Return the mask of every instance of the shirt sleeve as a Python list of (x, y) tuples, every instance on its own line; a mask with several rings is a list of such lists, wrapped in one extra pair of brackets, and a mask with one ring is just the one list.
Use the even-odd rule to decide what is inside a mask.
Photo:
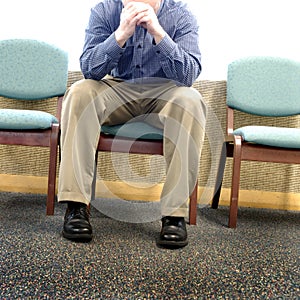
[[(98, 11), (93, 10), (92, 9), (88, 26), (86, 30), (85, 40), (83, 52), (80, 58), (80, 64), (82, 72), (85, 78), (90, 79), (100, 80), (105, 76), (110, 73), (110, 71), (116, 67), (125, 49), (119, 46), (115, 38), (114, 32), (109, 29), (109, 25), (102, 18)], [(101, 24), (101, 27), (98, 26)]]
[(189, 13), (184, 16), (181, 16), (181, 23), (180, 21), (173, 37), (166, 34), (162, 41), (155, 46), (155, 52), (159, 59), (163, 70), (167, 77), (184, 85), (189, 86), (197, 79), (201, 72), (201, 53), (199, 47), (199, 38), (197, 21)]

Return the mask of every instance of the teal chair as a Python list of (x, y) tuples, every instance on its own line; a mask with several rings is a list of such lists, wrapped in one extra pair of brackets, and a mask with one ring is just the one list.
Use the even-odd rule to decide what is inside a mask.
[(55, 116), (47, 112), (31, 109), (20, 109), (19, 101), (30, 101), (32, 105), (30, 105), (31, 108), (40, 101), (51, 98), (58, 100), (59, 113), (63, 95), (66, 91), (68, 71), (68, 57), (65, 51), (41, 41), (26, 39), (11, 39), (0, 41), (0, 96), (12, 99), (16, 108), (0, 108), (0, 144), (45, 147), (50, 147), (48, 178), (47, 207), (46, 215), (53, 215), (54, 211), (57, 158), (59, 138), (59, 125), (60, 115)]
[[(112, 126), (102, 126), (96, 156), (96, 161), (97, 163), (98, 151), (126, 153), (146, 155), (163, 155), (163, 131), (144, 122), (128, 122), (128, 123)], [(189, 225), (196, 225), (197, 211), (197, 202), (198, 180), (190, 196), (189, 205)]]
[[(241, 161), (246, 161), (244, 160), (294, 164), (300, 164), (300, 128), (294, 128), (271, 126), (264, 126), (264, 124), (252, 124), (239, 128), (235, 128), (234, 121), (234, 114), (236, 110), (251, 115), (275, 118), (282, 117), (295, 116), (300, 114), (300, 62), (298, 62), (287, 59), (275, 57), (246, 57), (233, 62), (228, 66), (227, 81), (227, 139), (225, 144), (227, 157), (233, 157), (233, 163), (229, 220), (228, 227), (235, 228), (237, 224), (238, 204)], [(221, 187), (219, 187), (212, 202), (212, 207), (217, 209), (218, 205)], [(221, 160), (218, 178), (222, 178), (225, 165), (225, 160)]]

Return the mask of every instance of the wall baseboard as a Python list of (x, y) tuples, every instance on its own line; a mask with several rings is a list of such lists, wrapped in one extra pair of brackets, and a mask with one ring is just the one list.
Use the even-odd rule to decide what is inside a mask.
[[(111, 198), (115, 198), (117, 197), (128, 200), (154, 201), (158, 201), (159, 199), (162, 188), (162, 184), (150, 185), (131, 183), (108, 181), (97, 181), (96, 197)], [(263, 191), (247, 190), (241, 190), (240, 193), (239, 206), (244, 207), (262, 208), (286, 210), (300, 211), (300, 194)], [(27, 176), (16, 175), (0, 174), (0, 192), (15, 192), (20, 193), (43, 194), (47, 194), (47, 177)], [(229, 206), (230, 189), (223, 187), (220, 200), (220, 205)], [(201, 195), (203, 188), (199, 186), (199, 195)]]

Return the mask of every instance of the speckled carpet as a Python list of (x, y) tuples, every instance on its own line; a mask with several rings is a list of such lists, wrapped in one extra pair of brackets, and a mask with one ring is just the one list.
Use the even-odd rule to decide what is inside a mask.
[(54, 216), (45, 216), (45, 195), (26, 195), (11, 193), (0, 193), (0, 253), (1, 257), (0, 278), (0, 299), (228, 299), (300, 299), (300, 213), (258, 209), (240, 209), (237, 230), (226, 228), (228, 213), (228, 207), (222, 207), (217, 210), (202, 207), (198, 211), (198, 226), (188, 226), (189, 246), (179, 250), (158, 249), (155, 242), (160, 228), (160, 222), (142, 223), (134, 224), (117, 221), (109, 218), (92, 208), (91, 222), (93, 226), (95, 236), (93, 241), (88, 244), (73, 243), (62, 238), (61, 231), (65, 205), (57, 205)]

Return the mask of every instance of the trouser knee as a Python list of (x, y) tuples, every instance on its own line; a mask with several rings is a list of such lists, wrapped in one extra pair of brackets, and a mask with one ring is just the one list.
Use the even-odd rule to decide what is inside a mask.
[(198, 122), (203, 129), (205, 127), (206, 113), (207, 109), (205, 104), (200, 93), (196, 90), (192, 88), (188, 87), (179, 87), (174, 91), (172, 91), (172, 95), (168, 98), (166, 98), (166, 104), (164, 108), (163, 108), (161, 112), (164, 117), (182, 120), (183, 117), (186, 116), (191, 120)]
[(97, 107), (97, 111), (98, 109), (104, 106), (99, 104), (101, 101), (101, 97), (98, 96), (101, 95), (101, 91), (107, 88), (105, 85), (100, 82), (88, 79), (83, 79), (73, 84), (68, 90), (64, 99), (63, 103), (63, 107), (67, 108), (68, 112), (74, 114), (81, 114), (88, 106), (92, 106)]

